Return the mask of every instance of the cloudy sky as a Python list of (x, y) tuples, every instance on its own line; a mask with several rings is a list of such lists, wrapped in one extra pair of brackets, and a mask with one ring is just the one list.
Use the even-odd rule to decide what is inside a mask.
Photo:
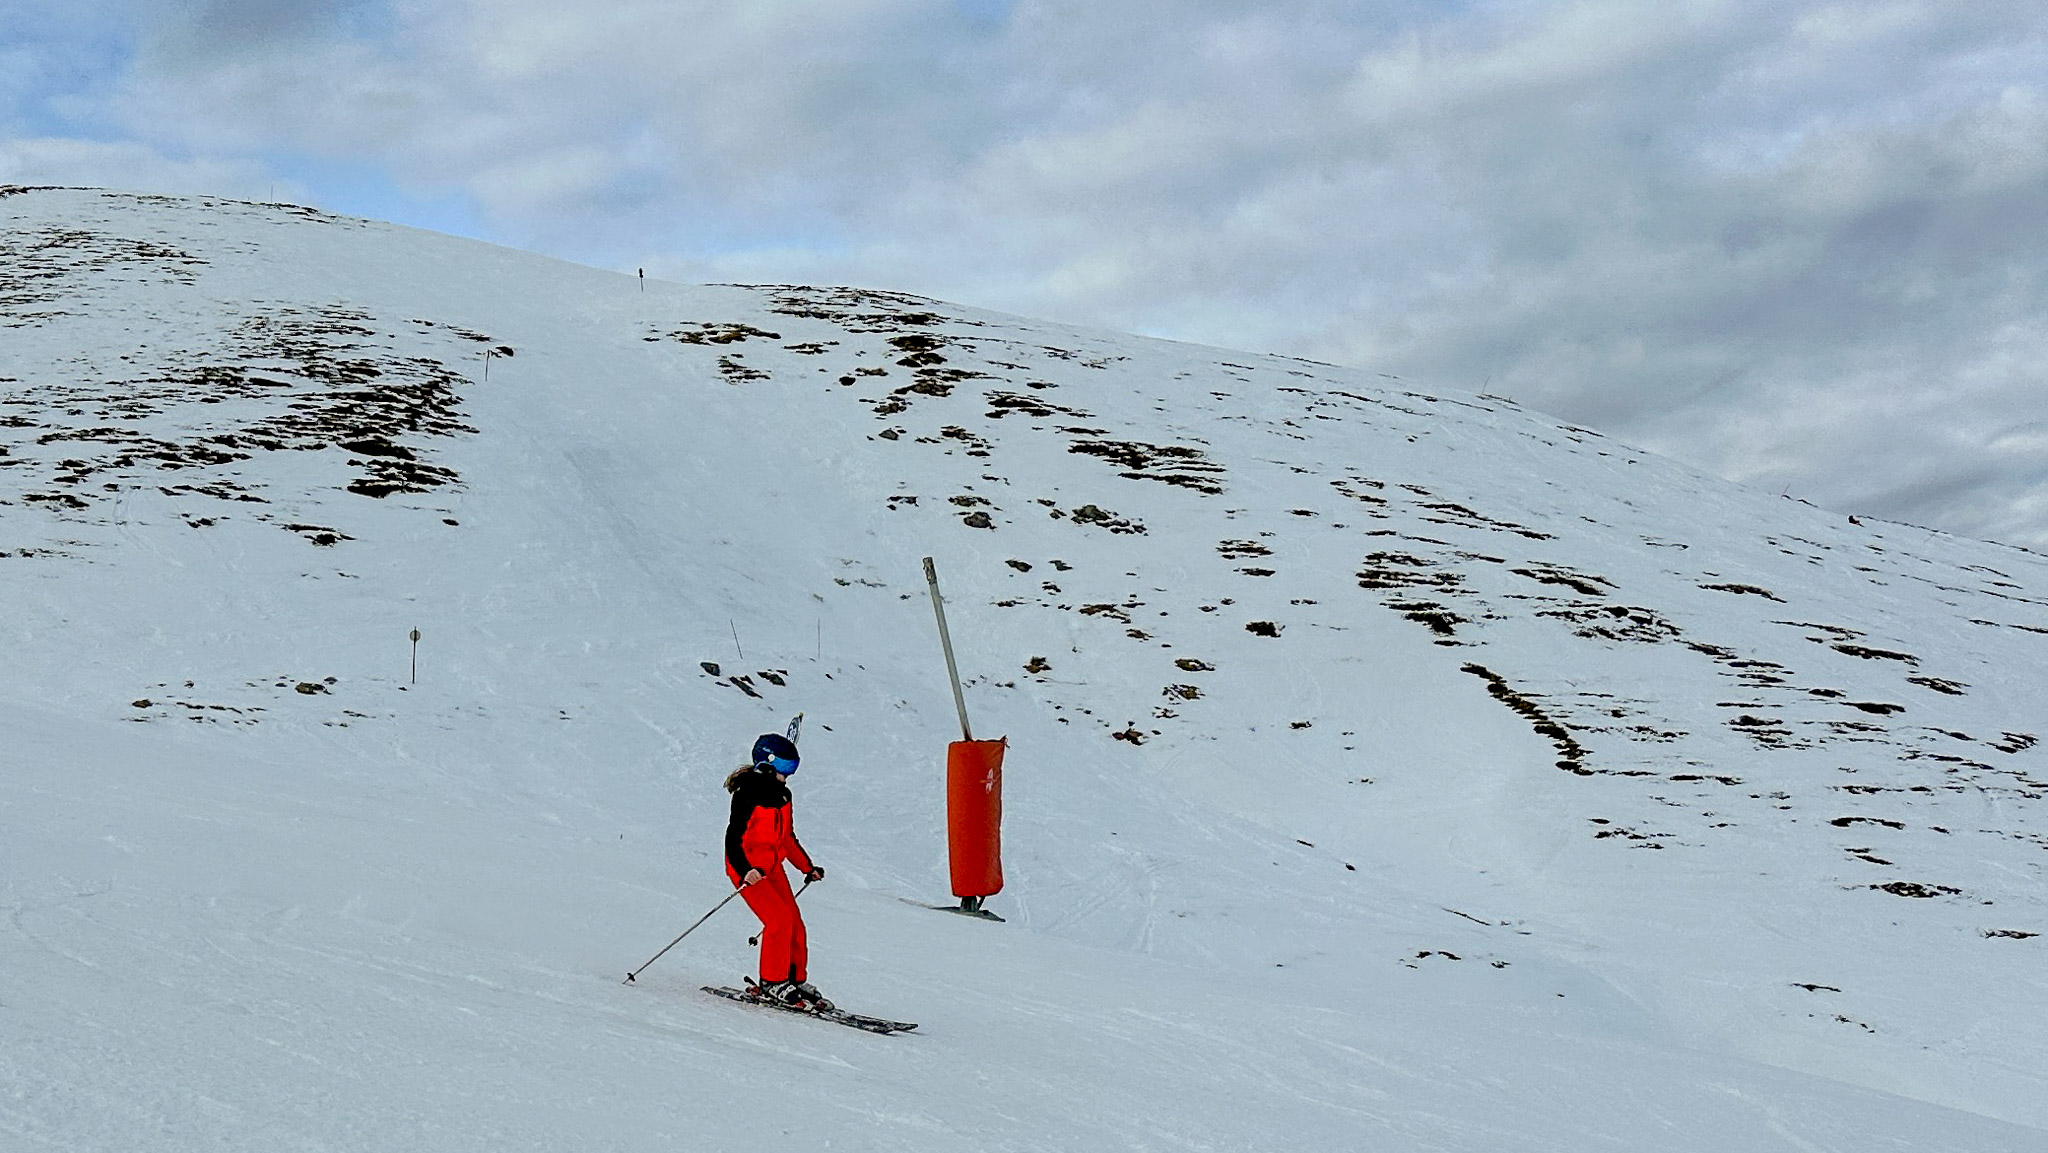
[(2040, 0), (1276, 0), (1264, 3), (983, 0), (0, 0), (0, 183), (71, 183), (288, 199), (677, 279), (830, 282), (898, 289), (1030, 315), (1371, 367), (1421, 383), (1497, 393), (1743, 481), (1836, 508), (2048, 549), (2048, 4)]

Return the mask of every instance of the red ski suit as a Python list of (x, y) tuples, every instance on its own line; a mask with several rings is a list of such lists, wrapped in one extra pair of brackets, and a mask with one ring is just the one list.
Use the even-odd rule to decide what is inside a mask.
[(806, 874), (814, 869), (813, 863), (793, 832), (791, 793), (772, 771), (757, 769), (738, 773), (732, 781), (733, 807), (726, 835), (726, 870), (732, 883), (739, 887), (749, 869), (760, 869), (764, 879), (741, 890), (743, 898), (764, 925), (760, 940), (759, 980), (764, 984), (788, 980), (807, 981), (807, 932), (782, 864), (785, 859)]

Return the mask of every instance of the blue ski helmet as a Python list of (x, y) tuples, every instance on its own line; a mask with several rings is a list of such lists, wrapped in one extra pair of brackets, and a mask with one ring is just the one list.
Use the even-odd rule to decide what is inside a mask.
[(775, 771), (784, 774), (794, 773), (798, 767), (799, 755), (795, 744), (779, 734), (764, 734), (757, 739), (752, 748), (752, 759), (755, 766), (767, 765)]

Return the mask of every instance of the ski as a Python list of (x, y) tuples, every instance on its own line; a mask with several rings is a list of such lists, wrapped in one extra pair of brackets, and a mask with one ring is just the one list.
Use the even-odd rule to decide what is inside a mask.
[(896, 1021), (847, 1012), (836, 1008), (822, 1011), (802, 1006), (791, 1006), (753, 995), (749, 991), (725, 986), (703, 986), (703, 992), (750, 1005), (808, 1016), (879, 1034), (888, 1034), (913, 1030), (918, 1027), (917, 1023)]

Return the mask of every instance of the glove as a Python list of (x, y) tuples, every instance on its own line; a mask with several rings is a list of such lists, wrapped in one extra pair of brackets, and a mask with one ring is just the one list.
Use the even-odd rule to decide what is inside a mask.
[(805, 876), (806, 882), (817, 882), (822, 880), (825, 875), (825, 870), (821, 867), (813, 867)]
[(763, 872), (759, 869), (750, 869), (742, 880), (741, 887), (745, 887), (750, 886), (762, 880), (764, 876)]

